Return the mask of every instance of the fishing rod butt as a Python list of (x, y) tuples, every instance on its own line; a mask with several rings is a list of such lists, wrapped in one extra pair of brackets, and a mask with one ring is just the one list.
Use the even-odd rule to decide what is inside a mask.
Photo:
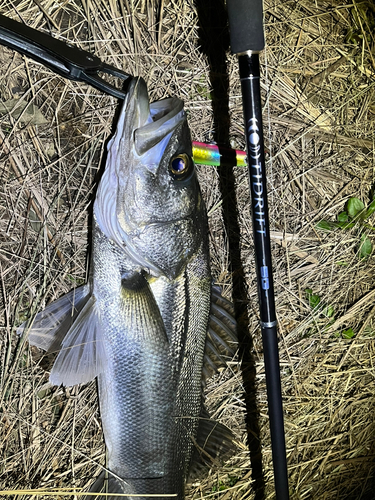
[(264, 49), (265, 43), (263, 28), (263, 7), (262, 0), (227, 0), (227, 5), (230, 33), (231, 49), (234, 54), (240, 54), (250, 51), (255, 52), (259, 52)]

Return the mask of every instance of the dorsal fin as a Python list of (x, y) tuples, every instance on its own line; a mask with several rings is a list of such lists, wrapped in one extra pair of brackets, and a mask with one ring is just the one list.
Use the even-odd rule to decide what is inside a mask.
[(207, 468), (218, 467), (224, 461), (232, 456), (235, 450), (234, 436), (230, 429), (216, 421), (210, 418), (203, 405), (198, 426), (196, 441), (194, 441), (194, 447), (190, 464), (189, 472), (187, 481), (191, 482), (195, 479), (203, 474)]
[(207, 335), (205, 352), (204, 365), (202, 375), (202, 384), (205, 385), (208, 378), (217, 372), (218, 368), (226, 366), (226, 360), (233, 357), (237, 349), (238, 342), (236, 329), (237, 325), (234, 315), (234, 309), (233, 304), (222, 296), (220, 287), (215, 284), (212, 288), (211, 308)]

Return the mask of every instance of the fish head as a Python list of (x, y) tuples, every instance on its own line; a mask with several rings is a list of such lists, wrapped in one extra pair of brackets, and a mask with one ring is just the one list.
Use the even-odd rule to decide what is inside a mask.
[(150, 103), (146, 85), (142, 78), (136, 78), (131, 81), (118, 121), (116, 131), (108, 146), (108, 157), (105, 171), (99, 187), (94, 210), (97, 221), (102, 231), (124, 249), (128, 256), (145, 271), (155, 276), (164, 275), (171, 279), (178, 275), (202, 242), (202, 236), (206, 231), (206, 215), (192, 157), (192, 147), (190, 133), (182, 101), (177, 98), (170, 98)]

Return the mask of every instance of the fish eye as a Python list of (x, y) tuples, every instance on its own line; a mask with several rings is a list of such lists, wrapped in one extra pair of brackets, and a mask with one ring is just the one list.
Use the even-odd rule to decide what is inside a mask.
[(173, 177), (178, 180), (185, 179), (188, 174), (190, 173), (193, 166), (193, 162), (191, 158), (185, 153), (181, 153), (176, 156), (172, 157), (170, 164), (170, 171)]

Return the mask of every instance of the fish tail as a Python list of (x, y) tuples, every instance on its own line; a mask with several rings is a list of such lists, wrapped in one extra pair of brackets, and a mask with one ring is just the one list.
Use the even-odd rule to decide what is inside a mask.
[[(106, 470), (103, 470), (90, 488), (89, 493), (98, 493), (97, 497), (93, 495), (88, 495), (84, 497), (84, 500), (131, 500), (131, 497), (120, 497), (116, 494), (121, 494), (130, 493), (130, 488), (125, 481), (119, 479)], [(109, 495), (113, 492), (113, 496)], [(106, 495), (101, 495), (102, 492)]]

